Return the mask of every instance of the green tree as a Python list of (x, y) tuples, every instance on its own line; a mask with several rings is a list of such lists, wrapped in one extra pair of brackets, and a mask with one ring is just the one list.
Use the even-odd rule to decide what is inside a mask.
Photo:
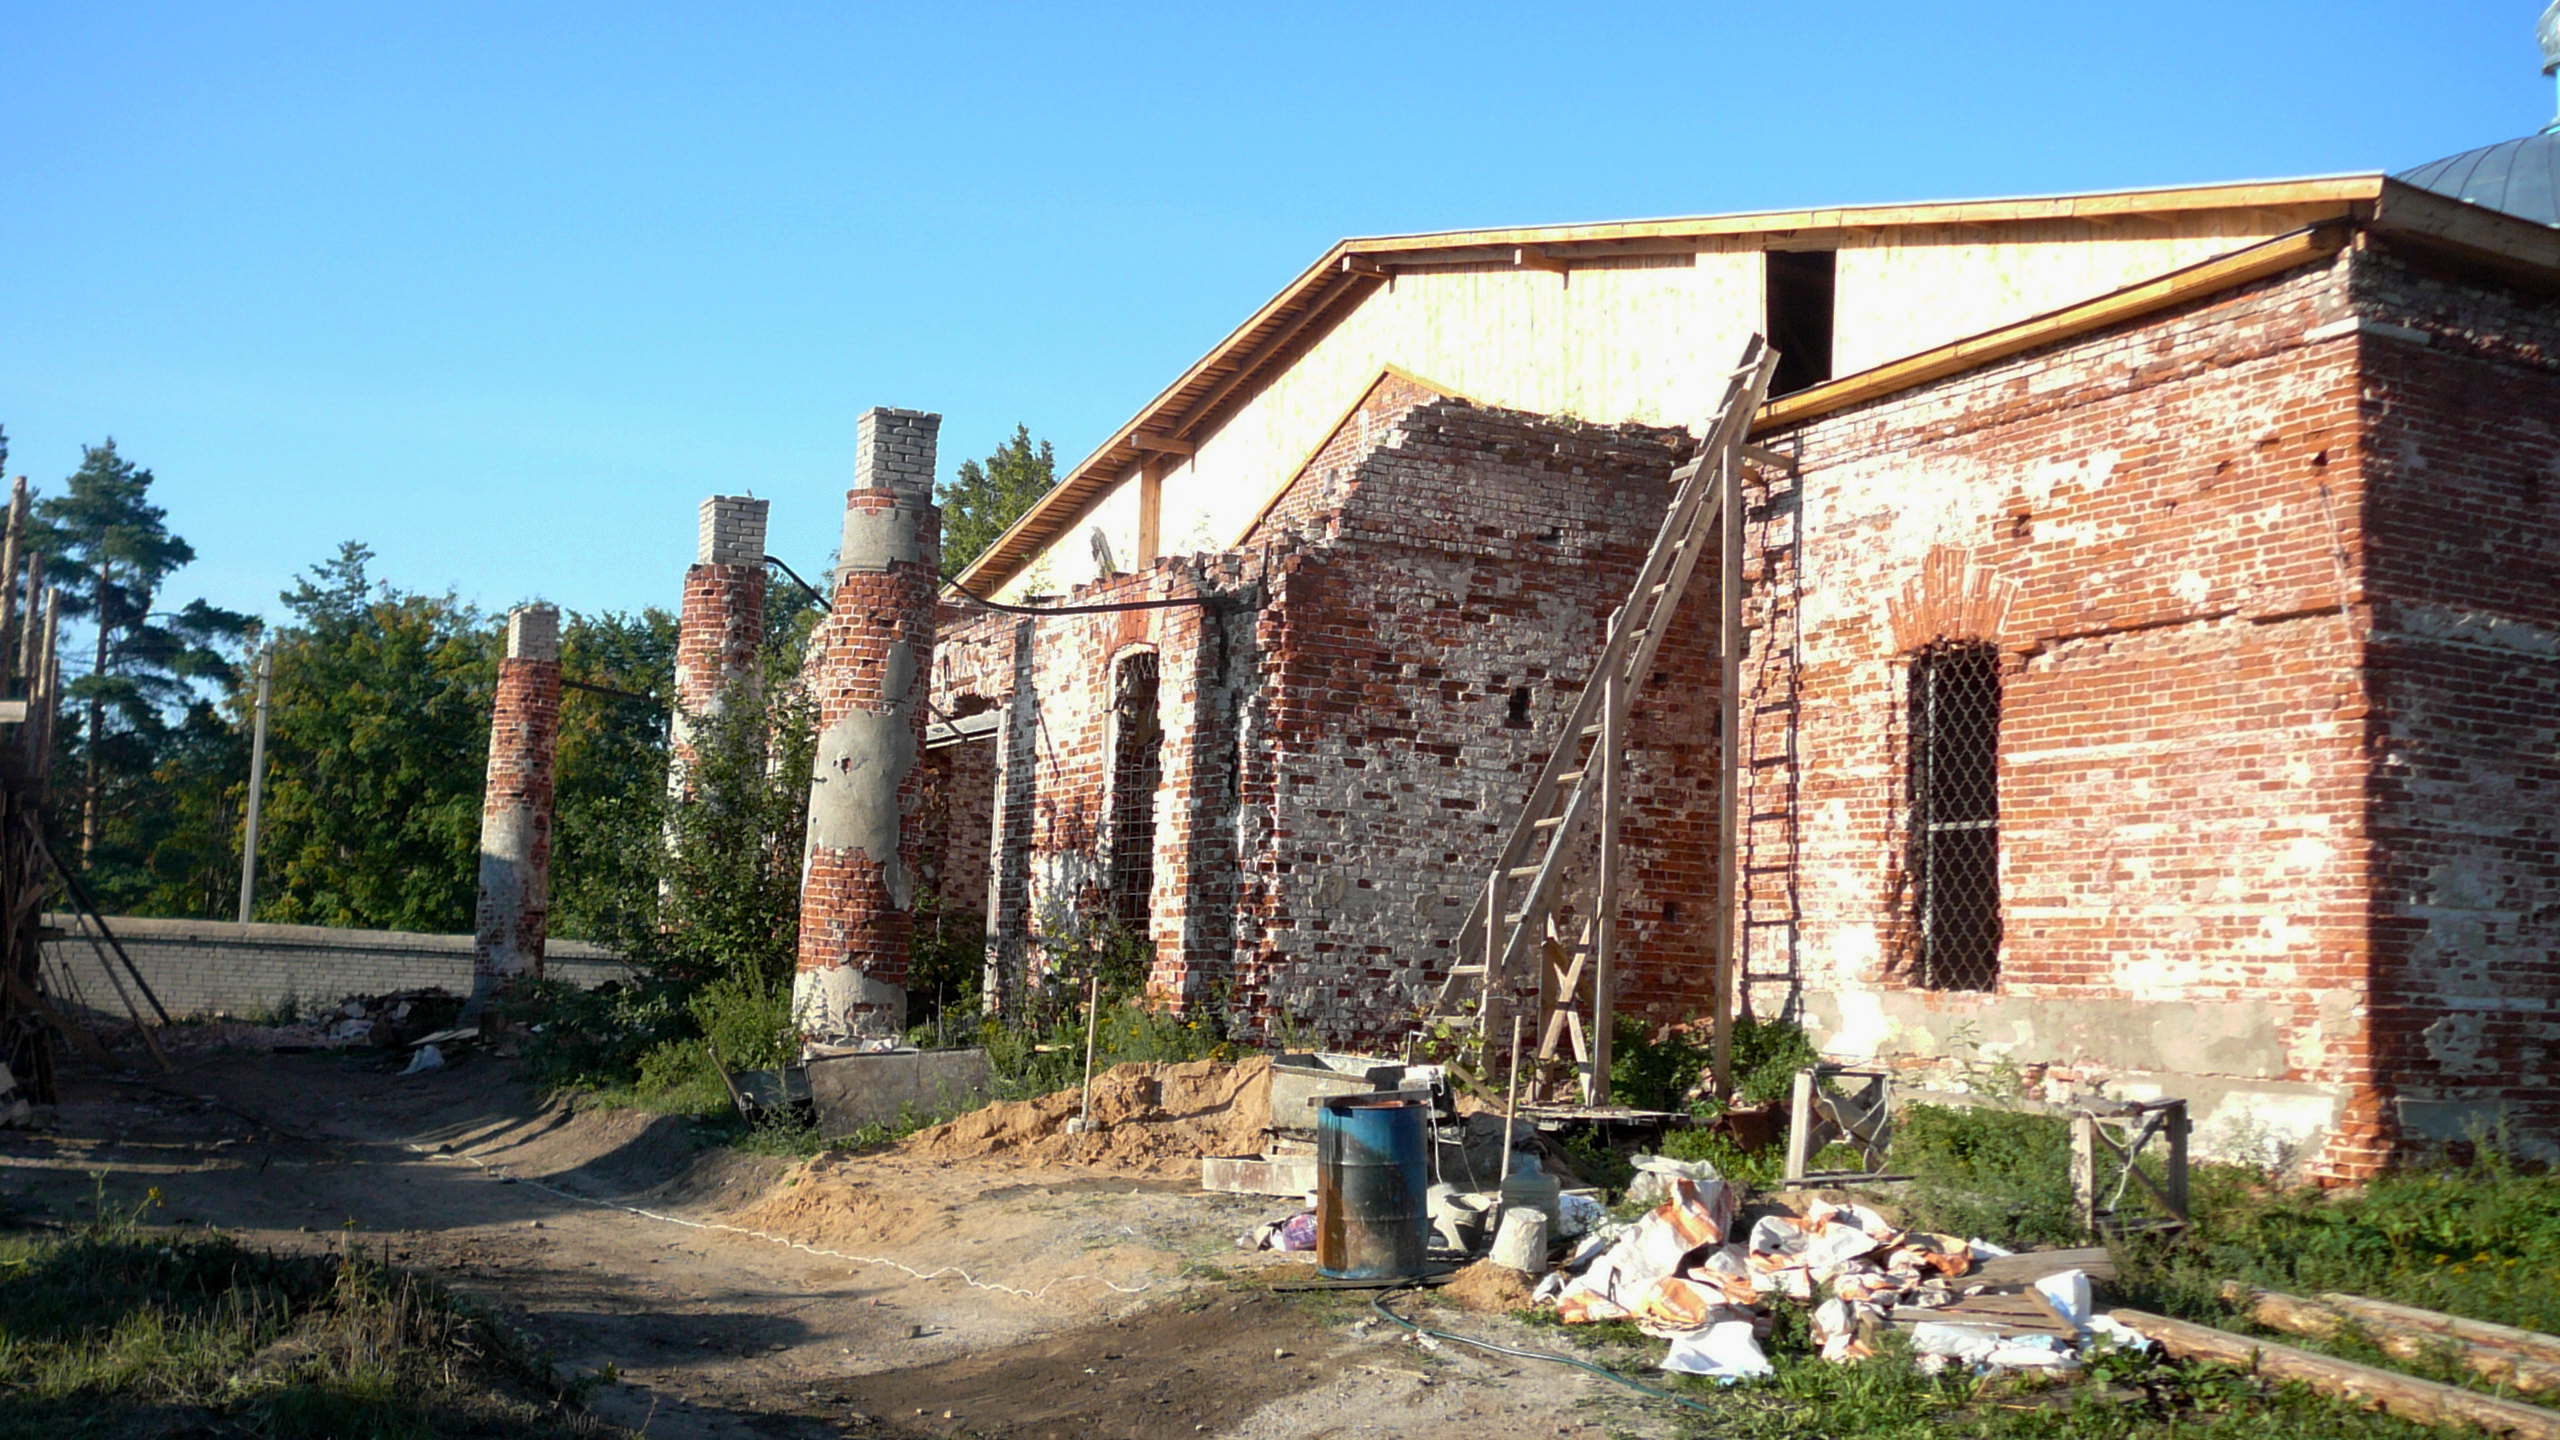
[(1014, 436), (1000, 445), (984, 464), (973, 460), (961, 463), (954, 481), (940, 490), (938, 499), (943, 511), (941, 576), (947, 581), (957, 576), (1057, 483), (1053, 445), (1048, 441), (1033, 442), (1026, 425), (1018, 424)]
[(672, 694), (677, 619), (662, 609), (650, 608), (634, 614), (564, 617), (562, 652), (564, 679), (597, 688), (564, 688), (557, 771), (550, 926), (553, 935), (606, 942), (654, 927), (657, 873), (654, 858), (667, 778), (667, 698)]
[(145, 830), (166, 829), (154, 779), (173, 734), (170, 719), (203, 702), (202, 685), (232, 682), (241, 643), (257, 629), (255, 618), (195, 600), (174, 613), (153, 610), (167, 576), (194, 560), (193, 547), (166, 527), (166, 510), (149, 500), (154, 475), (121, 456), (112, 438), (83, 450), (83, 463), (67, 481), (65, 492), (35, 505), (29, 546), (45, 556), (68, 615), (89, 622), (92, 664), (66, 691), (77, 707), (75, 743), (80, 772), (79, 853), (102, 895), (129, 898), (147, 885), (140, 876), (153, 841), (149, 835), (111, 834), (137, 818)]
[(334, 558), (314, 566), (281, 598), (295, 620), (276, 636), (259, 918), (284, 922), (453, 933), (470, 929), (477, 893), (477, 850), (490, 714), (501, 644), (487, 618), (454, 596), (405, 593), (369, 579), (370, 548), (348, 541)]

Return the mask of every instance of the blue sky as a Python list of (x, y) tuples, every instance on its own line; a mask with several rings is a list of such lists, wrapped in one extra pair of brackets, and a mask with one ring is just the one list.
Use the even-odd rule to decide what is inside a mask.
[(775, 551), (810, 573), (832, 548), (859, 410), (878, 403), (944, 412), (943, 473), (1026, 423), (1070, 463), (1341, 235), (2395, 169), (2538, 128), (2554, 108), (2531, 38), (2538, 0), (2329, 3), (1188, 6), (141, 5), (0, 0), (0, 409), (14, 472), (53, 487), (103, 435), (159, 476), (157, 495), (200, 556), (168, 592), (267, 613), (292, 574), (352, 537), (375, 546), (380, 577), (501, 607), (535, 594), (583, 611), (675, 602), (700, 496), (748, 489), (774, 501)]

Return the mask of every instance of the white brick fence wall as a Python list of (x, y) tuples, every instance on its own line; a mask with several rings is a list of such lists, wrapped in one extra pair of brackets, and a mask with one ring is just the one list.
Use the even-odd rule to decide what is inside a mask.
[[(353, 997), (436, 987), (458, 996), (467, 994), (473, 980), (473, 936), (208, 921), (108, 917), (108, 925), (172, 1017), (264, 1013), (289, 996), (308, 1008)], [(67, 977), (74, 1000), (104, 1013), (120, 1014), (123, 1007), (101, 967), (99, 950), (79, 935), (72, 916), (47, 915), (48, 929), (62, 932), (45, 943), (49, 984)], [(556, 939), (547, 945), (546, 974), (587, 988), (634, 974), (617, 956), (597, 945)]]

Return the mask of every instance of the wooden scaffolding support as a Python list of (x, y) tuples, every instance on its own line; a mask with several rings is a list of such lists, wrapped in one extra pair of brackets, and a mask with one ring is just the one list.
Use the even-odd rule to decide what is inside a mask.
[[(1674, 471), (1674, 497), (1625, 604), (1612, 614), (1602, 652), (1461, 927), (1454, 963), (1431, 1010), (1431, 1020), (1489, 1037), (1503, 1032), (1516, 998), (1534, 977), (1538, 1007), (1534, 1077), (1545, 1098), (1559, 1099), (1569, 1076), (1573, 1098), (1588, 1106), (1607, 1103), (1622, 870), (1619, 839), (1625, 804), (1625, 728), (1633, 691), (1649, 672), (1708, 544), (1720, 543), (1721, 766), (1714, 1020), (1715, 1081), (1725, 1089), (1738, 955), (1738, 781), (1744, 507), (1737, 497), (1744, 463), (1785, 463), (1747, 445), (1747, 434), (1775, 369), (1777, 354), (1757, 334), (1750, 339), (1692, 458)], [(1563, 881), (1579, 840), (1597, 830), (1588, 888), (1569, 892)]]

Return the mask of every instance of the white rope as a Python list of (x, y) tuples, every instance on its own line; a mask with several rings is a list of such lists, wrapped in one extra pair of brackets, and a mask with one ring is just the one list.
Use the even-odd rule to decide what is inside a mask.
[(1154, 1288), (1152, 1282), (1129, 1287), (1086, 1272), (1059, 1278), (1035, 1291), (977, 1279), (961, 1266), (947, 1265), (928, 1273), (890, 1258), (852, 1254), (721, 1222), (705, 1222), (581, 1194), (523, 1176), (506, 1176), (501, 1168), (468, 1153), (439, 1151), (407, 1141), (403, 1147), (432, 1160), (464, 1160), (499, 1178), (531, 1186), (565, 1199), (695, 1230), (722, 1232), (759, 1240), (829, 1259), (895, 1269), (923, 1283), (952, 1276), (969, 1287), (1039, 1301), (1057, 1286), (1088, 1280), (1120, 1294), (1136, 1294)]

